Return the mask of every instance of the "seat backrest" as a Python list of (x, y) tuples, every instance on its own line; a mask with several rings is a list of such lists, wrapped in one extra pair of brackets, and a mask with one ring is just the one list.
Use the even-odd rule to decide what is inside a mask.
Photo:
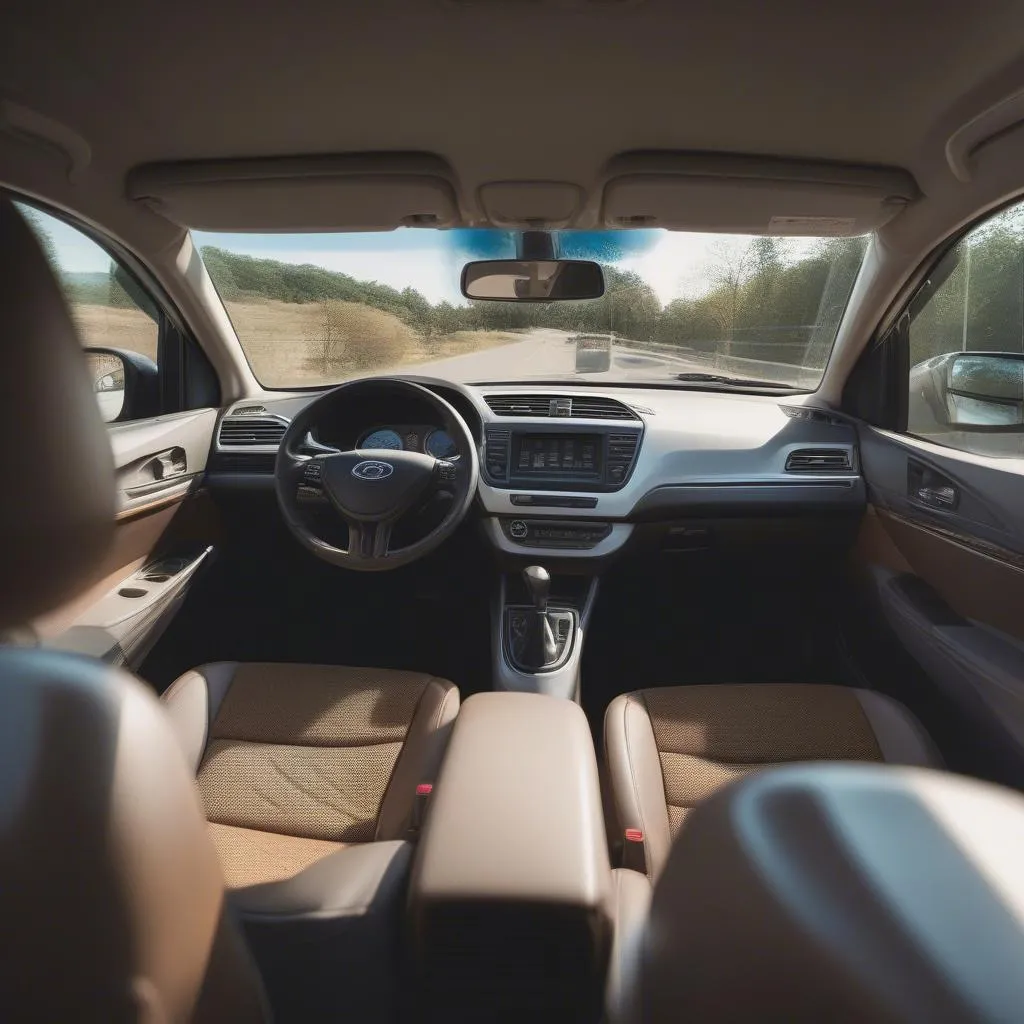
[[(246, 950), (225, 913), (223, 884), (189, 769), (155, 696), (131, 677), (102, 663), (53, 652), (14, 647), (0, 650), (0, 952), (0, 1004), (12, 1018), (56, 1020), (260, 1020), (265, 1017), (262, 990)], [(90, 583), (113, 533), (114, 494), (111, 452), (64, 299), (28, 226), (10, 201), (0, 194), (0, 369), (7, 384), (0, 407), (0, 474), (6, 483), (0, 510), (0, 628), (12, 627), (66, 599)]]

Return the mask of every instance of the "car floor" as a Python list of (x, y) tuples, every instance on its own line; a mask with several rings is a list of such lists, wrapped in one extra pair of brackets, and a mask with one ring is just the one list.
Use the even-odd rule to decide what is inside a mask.
[(361, 665), (428, 672), (455, 682), (464, 696), (490, 686), (489, 604), (491, 576), (469, 533), (458, 533), (439, 551), (410, 566), (387, 573), (350, 572), (324, 563), (305, 551), (291, 537), (262, 537), (254, 547), (243, 531), (221, 547), (213, 563), (194, 584), (182, 608), (141, 667), (140, 674), (160, 693), (182, 672), (205, 662), (225, 660)]

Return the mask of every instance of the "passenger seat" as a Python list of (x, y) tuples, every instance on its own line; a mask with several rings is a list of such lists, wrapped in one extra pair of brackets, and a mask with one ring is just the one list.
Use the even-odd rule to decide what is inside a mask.
[(620, 695), (609, 705), (605, 717), (605, 757), (621, 836), (634, 829), (628, 850), (643, 851), (643, 866), (653, 880), (663, 867), (671, 845), (691, 808), (728, 783), (771, 765), (812, 760), (881, 762), (922, 766), (942, 766), (937, 750), (919, 722), (900, 704), (876, 692), (828, 685), (757, 684), (749, 685), (703, 685), (653, 688)]

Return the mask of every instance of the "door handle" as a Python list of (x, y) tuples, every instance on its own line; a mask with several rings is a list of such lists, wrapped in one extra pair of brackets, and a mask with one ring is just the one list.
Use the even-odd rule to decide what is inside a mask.
[(185, 450), (178, 446), (156, 455), (145, 464), (142, 470), (143, 474), (151, 473), (153, 481), (167, 481), (186, 474), (187, 462)]
[(173, 452), (169, 452), (156, 456), (152, 462), (154, 479), (165, 480), (184, 475), (186, 471), (186, 462), (184, 458), (176, 458)]
[(940, 485), (938, 486), (920, 486), (916, 492), (916, 498), (924, 504), (946, 510), (951, 510), (957, 507), (959, 496), (956, 488), (951, 485)]
[(911, 500), (927, 507), (943, 511), (953, 511), (958, 507), (960, 498), (959, 488), (948, 477), (915, 460), (908, 460), (907, 493)]

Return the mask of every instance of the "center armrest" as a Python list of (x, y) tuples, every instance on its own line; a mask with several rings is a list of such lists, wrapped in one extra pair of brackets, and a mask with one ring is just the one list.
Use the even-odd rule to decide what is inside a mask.
[(578, 704), (539, 694), (501, 692), (474, 695), (462, 705), (433, 794), (409, 885), (415, 959), (424, 994), (437, 1012), (443, 1009), (458, 1019), (497, 1005), (531, 1020), (546, 1019), (545, 1006), (560, 1020), (583, 1019), (599, 1005), (612, 934), (613, 883), (606, 842), (596, 758), (589, 725)]

